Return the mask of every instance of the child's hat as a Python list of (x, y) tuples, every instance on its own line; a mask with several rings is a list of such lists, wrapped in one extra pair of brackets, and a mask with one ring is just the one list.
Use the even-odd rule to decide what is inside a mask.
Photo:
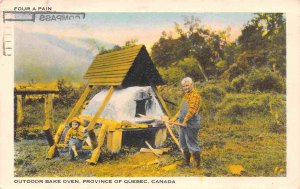
[(79, 123), (79, 125), (83, 125), (83, 124), (82, 120), (78, 117), (74, 117), (71, 121), (69, 125), (71, 126), (72, 122), (75, 121)]

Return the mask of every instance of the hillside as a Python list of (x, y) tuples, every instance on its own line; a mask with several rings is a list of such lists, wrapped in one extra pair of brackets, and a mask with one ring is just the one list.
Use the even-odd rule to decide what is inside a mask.
[[(95, 56), (99, 51), (91, 39), (85, 38), (61, 38), (51, 35), (46, 34), (25, 32), (19, 29), (15, 29), (15, 82), (26, 82), (33, 80), (39, 82), (48, 82), (55, 81), (58, 79), (66, 79), (72, 81), (82, 81), (83, 75)], [(96, 41), (99, 47), (112, 48), (113, 44), (101, 41)]]

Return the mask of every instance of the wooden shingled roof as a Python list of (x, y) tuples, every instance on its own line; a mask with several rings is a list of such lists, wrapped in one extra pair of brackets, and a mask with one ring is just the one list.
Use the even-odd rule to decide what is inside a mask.
[(84, 78), (89, 80), (89, 85), (110, 86), (121, 86), (125, 87), (136, 86), (141, 86), (162, 85), (163, 81), (157, 70), (154, 65), (144, 45), (137, 45), (132, 47), (111, 52), (97, 55), (96, 57), (87, 71)]

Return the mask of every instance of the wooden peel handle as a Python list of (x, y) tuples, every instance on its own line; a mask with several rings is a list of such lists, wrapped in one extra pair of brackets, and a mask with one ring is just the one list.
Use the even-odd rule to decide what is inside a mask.
[(187, 125), (183, 125), (182, 123), (177, 122), (173, 122), (166, 119), (159, 119), (151, 116), (141, 115), (143, 114), (138, 114), (139, 116), (150, 119), (157, 120), (165, 122), (169, 123), (168, 124), (181, 126), (184, 127)]

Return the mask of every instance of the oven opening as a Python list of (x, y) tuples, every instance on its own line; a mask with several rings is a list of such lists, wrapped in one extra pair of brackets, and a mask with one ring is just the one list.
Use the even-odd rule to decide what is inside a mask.
[(137, 94), (137, 95), (134, 100), (135, 100), (136, 104), (136, 110), (135, 117), (140, 117), (140, 115), (138, 114), (146, 115), (147, 109), (149, 109), (151, 104), (151, 94), (148, 93), (142, 90)]

